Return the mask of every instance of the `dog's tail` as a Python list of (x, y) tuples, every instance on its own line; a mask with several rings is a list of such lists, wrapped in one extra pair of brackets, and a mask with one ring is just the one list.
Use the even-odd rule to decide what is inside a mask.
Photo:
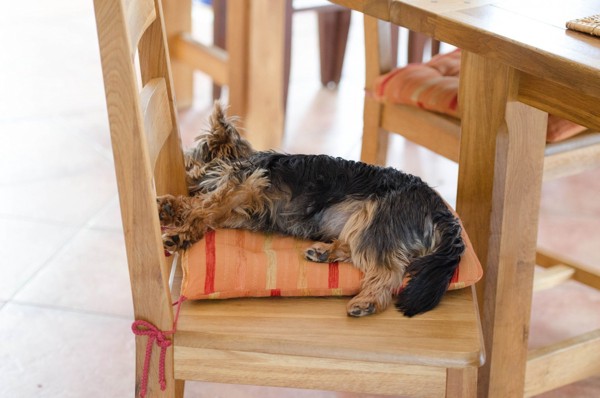
[(396, 308), (406, 316), (410, 317), (431, 310), (437, 305), (448, 288), (452, 277), (458, 265), (465, 246), (461, 234), (462, 230), (459, 220), (451, 213), (442, 212), (437, 214), (433, 222), (437, 238), (435, 246), (431, 252), (415, 259), (408, 265), (405, 275), (410, 278), (407, 284), (397, 296)]

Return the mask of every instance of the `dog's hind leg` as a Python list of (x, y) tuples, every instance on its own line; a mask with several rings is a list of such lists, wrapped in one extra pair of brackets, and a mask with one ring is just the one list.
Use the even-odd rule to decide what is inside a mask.
[(359, 317), (383, 311), (388, 307), (392, 300), (393, 291), (397, 289), (401, 284), (402, 280), (402, 273), (397, 269), (387, 267), (377, 264), (372, 264), (364, 271), (364, 275), (360, 292), (347, 303), (347, 312), (349, 316)]

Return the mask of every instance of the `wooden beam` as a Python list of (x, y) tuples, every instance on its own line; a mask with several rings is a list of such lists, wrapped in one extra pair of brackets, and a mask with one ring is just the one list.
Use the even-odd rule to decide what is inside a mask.
[(545, 250), (541, 250), (538, 248), (536, 255), (536, 264), (544, 267), (548, 267), (559, 264), (562, 264), (574, 269), (573, 279), (579, 282), (600, 290), (600, 273), (595, 269), (589, 266), (572, 260), (560, 255)]
[(214, 81), (220, 85), (228, 85), (228, 55), (226, 51), (217, 47), (207, 46), (192, 38), (190, 34), (186, 33), (181, 33), (171, 39), (169, 43), (171, 56), (173, 59), (184, 63), (211, 76)]
[(533, 291), (539, 291), (551, 288), (571, 278), (575, 271), (571, 268), (567, 266), (563, 265), (556, 265), (543, 270), (537, 272), (534, 276), (534, 282)]
[(525, 393), (527, 397), (539, 394), (553, 389), (600, 373), (600, 329), (549, 346), (530, 351), (526, 370)]

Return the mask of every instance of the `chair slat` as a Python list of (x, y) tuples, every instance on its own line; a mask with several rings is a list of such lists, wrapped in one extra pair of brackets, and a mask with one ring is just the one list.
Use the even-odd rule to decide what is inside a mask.
[(165, 79), (161, 78), (156, 78), (147, 83), (143, 88), (140, 96), (149, 156), (152, 169), (154, 169), (158, 156), (173, 127), (170, 111)]
[(136, 49), (139, 41), (145, 31), (156, 18), (156, 12), (154, 0), (126, 0), (124, 4), (130, 42), (132, 51)]

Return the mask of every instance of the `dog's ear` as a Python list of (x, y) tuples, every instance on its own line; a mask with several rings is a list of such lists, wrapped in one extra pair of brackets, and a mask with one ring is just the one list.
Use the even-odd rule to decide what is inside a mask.
[(201, 163), (207, 163), (217, 158), (222, 159), (237, 159), (247, 157), (254, 152), (248, 141), (242, 138), (235, 125), (237, 117), (227, 117), (222, 105), (216, 100), (213, 111), (209, 119), (210, 127), (208, 133), (200, 136), (196, 138), (197, 143), (195, 148), (188, 153), (188, 156)]
[(210, 127), (210, 133), (218, 137), (222, 140), (232, 140), (239, 139), (240, 135), (235, 126), (237, 119), (236, 117), (227, 117), (222, 105), (219, 101), (215, 101), (213, 111), (209, 119)]

